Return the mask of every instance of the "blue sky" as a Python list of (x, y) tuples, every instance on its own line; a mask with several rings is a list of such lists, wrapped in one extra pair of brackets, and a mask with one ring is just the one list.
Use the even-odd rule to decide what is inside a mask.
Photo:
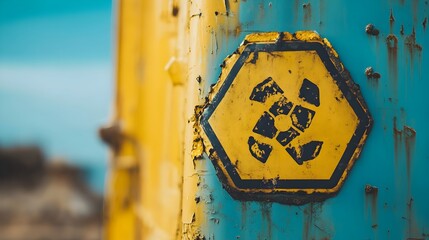
[(75, 1), (55, 0), (0, 0), (0, 145), (31, 144), (41, 145), (50, 158), (61, 158), (79, 165), (88, 170), (90, 183), (97, 191), (102, 191), (107, 163), (107, 149), (97, 138), (97, 128), (108, 121), (111, 110), (113, 78), (113, 35), (112, 2), (108, 0)]
[(76, 61), (110, 61), (112, 54), (111, 44), (112, 34), (112, 20), (111, 15), (112, 5), (110, 0), (94, 0), (88, 1), (76, 0), (72, 1), (58, 0), (0, 0), (0, 61), (14, 61), (39, 61), (58, 62), (58, 60), (67, 62)]

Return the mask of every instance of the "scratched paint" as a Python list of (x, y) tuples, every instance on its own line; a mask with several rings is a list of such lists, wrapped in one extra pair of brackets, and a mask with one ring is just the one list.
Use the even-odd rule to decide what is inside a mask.
[[(385, 1), (297, 0), (222, 1), (184, 0), (143, 1), (123, 0), (118, 5), (119, 11), (117, 90), (115, 104), (115, 119), (127, 136), (134, 136), (131, 141), (122, 141), (122, 132), (108, 131), (102, 133), (116, 152), (110, 187), (106, 235), (107, 239), (139, 238), (168, 239), (348, 239), (352, 237), (358, 239), (427, 239), (429, 235), (429, 194), (427, 194), (429, 161), (428, 109), (426, 98), (429, 86), (429, 64), (428, 1), (389, 0)], [(362, 94), (374, 120), (373, 127), (359, 158), (341, 189), (336, 196), (320, 202), (312, 202), (298, 206), (275, 202), (260, 198), (256, 201), (233, 198), (229, 193), (228, 185), (222, 184), (209, 157), (216, 157), (216, 153), (203, 141), (198, 120), (210, 101), (208, 97), (228, 63), (223, 61), (233, 54), (246, 36), (253, 33), (271, 32), (277, 37), (279, 32), (296, 32), (302, 30), (316, 31), (333, 45), (342, 62), (337, 67), (346, 66), (348, 73), (357, 85), (354, 90)], [(268, 151), (254, 135), (254, 139), (246, 138), (246, 151), (253, 151), (255, 161), (270, 162), (265, 155)], [(277, 121), (277, 114), (295, 110), (286, 101), (278, 99), (266, 112)], [(326, 97), (322, 92), (311, 91), (305, 98), (311, 102), (317, 117)], [(251, 66), (265, 58), (275, 63), (276, 55), (254, 54), (247, 64)], [(311, 151), (310, 157), (297, 160), (297, 165), (305, 166), (318, 151)], [(242, 167), (244, 162), (239, 159), (230, 163)], [(289, 140), (285, 137), (279, 137), (279, 145)], [(269, 177), (272, 183), (276, 183), (276, 177)], [(304, 89), (312, 89), (309, 82)], [(293, 74), (292, 70), (281, 75)], [(275, 70), (267, 68), (268, 73)]]
[[(208, 239), (214, 237), (224, 239), (234, 238), (241, 239), (257, 238), (262, 239), (347, 239), (351, 236), (361, 239), (412, 238), (425, 238), (429, 227), (429, 207), (424, 203), (429, 202), (429, 197), (421, 191), (429, 182), (426, 177), (428, 155), (424, 151), (429, 144), (428, 136), (422, 133), (427, 129), (425, 117), (429, 115), (429, 111), (421, 97), (425, 95), (425, 86), (429, 85), (423, 78), (429, 74), (423, 66), (429, 66), (425, 45), (429, 39), (422, 23), (428, 9), (424, 1), (417, 2), (417, 7), (410, 1), (391, 1), (387, 4), (379, 2), (325, 1), (324, 6), (318, 1), (297, 1), (288, 2), (274, 1), (258, 1), (257, 5), (249, 1), (241, 1), (239, 7), (234, 10), (236, 6), (234, 1), (230, 1), (230, 14), (222, 23), (235, 30), (231, 32), (224, 28), (214, 29), (211, 35), (216, 37), (217, 46), (212, 53), (211, 47), (207, 48), (208, 63), (201, 84), (206, 94), (210, 91), (210, 87), (215, 84), (221, 72), (225, 57), (234, 52), (246, 35), (253, 32), (276, 31), (285, 31), (292, 32), (304, 29), (315, 30), (330, 40), (367, 101), (370, 109), (373, 109), (374, 127), (362, 154), (345, 185), (336, 197), (326, 200), (319, 208), (308, 204), (301, 207), (270, 203), (271, 213), (258, 202), (236, 200), (230, 196), (216, 176), (216, 171), (205, 154), (201, 161), (207, 174), (202, 175), (212, 192), (213, 200), (209, 208), (219, 216), (219, 222), (210, 221), (200, 224), (201, 234)], [(409, 141), (410, 164), (407, 169), (407, 149), (404, 130), (404, 126), (414, 129), (416, 133)], [(368, 34), (363, 29), (371, 22), (378, 31), (378, 35)], [(367, 184), (378, 188), (377, 194), (364, 192)], [(311, 19), (306, 11), (302, 4), (311, 4)], [(412, 34), (413, 25), (415, 29), (415, 42), (410, 37), (406, 42), (406, 38)], [(374, 71), (368, 76), (365, 71), (370, 65)], [(421, 51), (414, 47), (414, 43), (418, 44), (422, 47)], [(413, 46), (412, 57), (407, 46)], [(225, 12), (221, 5), (216, 11)], [(390, 21), (392, 10), (394, 21)], [(393, 118), (397, 118), (395, 128)], [(321, 231), (316, 226), (323, 226)]]

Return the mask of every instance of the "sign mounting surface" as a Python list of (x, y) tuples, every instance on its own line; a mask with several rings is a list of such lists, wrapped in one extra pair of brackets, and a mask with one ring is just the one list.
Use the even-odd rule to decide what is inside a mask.
[(296, 204), (319, 200), (336, 193), (343, 183), (354, 162), (359, 155), (371, 125), (372, 121), (362, 97), (328, 41), (320, 38), (317, 33), (308, 31), (293, 33), (261, 33), (248, 35), (237, 51), (225, 60), (219, 81), (213, 88), (206, 106), (200, 118), (205, 146), (224, 186), (234, 197), (247, 200), (265, 200)]

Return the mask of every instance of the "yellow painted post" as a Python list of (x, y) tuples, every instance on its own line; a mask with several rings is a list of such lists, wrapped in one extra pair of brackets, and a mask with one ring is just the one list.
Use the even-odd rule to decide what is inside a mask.
[(181, 149), (184, 118), (182, 109), (183, 103), (183, 74), (180, 51), (177, 47), (177, 3), (173, 1), (155, 1), (121, 0), (117, 7), (118, 14), (116, 88), (115, 112), (112, 123), (120, 129), (116, 137), (120, 146), (113, 152), (107, 190), (105, 232), (106, 239), (169, 239), (176, 238), (180, 232), (181, 202), (181, 190), (183, 162)]

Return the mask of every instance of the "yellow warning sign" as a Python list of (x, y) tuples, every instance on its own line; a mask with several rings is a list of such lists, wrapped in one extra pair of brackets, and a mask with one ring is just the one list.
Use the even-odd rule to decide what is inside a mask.
[(293, 34), (287, 33), (262, 33), (248, 35), (236, 52), (226, 60), (219, 80), (209, 97), (209, 102), (200, 119), (207, 151), (214, 164), (225, 187), (234, 197), (245, 199), (273, 200), (281, 202), (299, 204), (329, 196), (338, 191), (346, 176), (360, 152), (371, 125), (372, 120), (360, 94), (329, 43), (326, 39), (322, 39), (314, 32), (305, 31)]

